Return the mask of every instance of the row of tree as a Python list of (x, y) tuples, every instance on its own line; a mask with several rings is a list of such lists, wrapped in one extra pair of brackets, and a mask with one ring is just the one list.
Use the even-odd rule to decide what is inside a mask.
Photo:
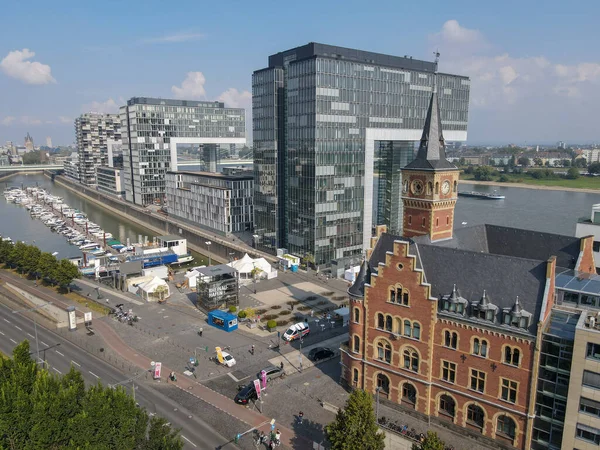
[(26, 244), (22, 242), (13, 243), (0, 240), (0, 264), (4, 264), (11, 268), (15, 269), (21, 273), (26, 274), (37, 279), (42, 279), (54, 285), (57, 285), (63, 289), (69, 289), (70, 282), (79, 277), (79, 270), (73, 263), (66, 259), (59, 260), (54, 256), (47, 252), (43, 252), (35, 246)]
[(63, 376), (52, 374), (42, 368), (31, 358), (29, 342), (25, 340), (14, 349), (12, 358), (0, 358), (0, 449), (50, 449), (69, 448), (73, 449), (178, 450), (184, 448), (178, 430), (172, 430), (165, 419), (154, 416), (150, 418), (146, 411), (136, 406), (135, 401), (120, 387), (113, 389), (100, 384), (86, 389), (82, 374), (73, 368)]

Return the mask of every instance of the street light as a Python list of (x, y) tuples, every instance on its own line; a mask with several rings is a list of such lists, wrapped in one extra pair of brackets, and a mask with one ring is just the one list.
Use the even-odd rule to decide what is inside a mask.
[(210, 241), (206, 241), (205, 243), (207, 246), (207, 251), (209, 259), (209, 267), (211, 264), (211, 260), (210, 249), (210, 245), (213, 243)]
[[(15, 314), (19, 313), (36, 311), (37, 310), (43, 308), (52, 304), (52, 302), (51, 302), (46, 303), (46, 304), (31, 308), (20, 310), (13, 310), (12, 313)], [(39, 352), (40, 354), (38, 336), (37, 332), (37, 328), (36, 317), (34, 313), (33, 320), (34, 324), (35, 336), (37, 352), (37, 362), (39, 363), (40, 359)]]
[(108, 384), (108, 388), (115, 389), (117, 386), (126, 384), (130, 382), (132, 382), (132, 394), (134, 402), (135, 400), (135, 380), (148, 372), (152, 372), (153, 368), (151, 367), (147, 370), (145, 370), (137, 374), (130, 378), (123, 381), (112, 384)]

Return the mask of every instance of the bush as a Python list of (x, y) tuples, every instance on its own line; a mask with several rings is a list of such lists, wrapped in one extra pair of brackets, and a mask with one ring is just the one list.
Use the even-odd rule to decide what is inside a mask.
[(289, 301), (287, 302), (286, 303), (286, 304), (291, 306), (294, 305), (294, 306), (298, 304), (300, 302), (296, 301)]
[(228, 310), (229, 310), (230, 313), (235, 313), (237, 311), (237, 307), (233, 305), (231, 306), (230, 306)]
[(323, 292), (322, 295), (325, 296), (330, 297), (328, 296), (333, 296), (335, 293), (332, 291), (326, 291), (328, 292)]
[(272, 320), (268, 320), (267, 324), (267, 328), (272, 329), (277, 328), (275, 327), (279, 324), (276, 321), (271, 319)]
[(567, 179), (576, 179), (580, 177), (579, 169), (575, 167), (572, 167), (568, 169), (566, 176)]
[(347, 297), (343, 295), (339, 295), (337, 296), (332, 297), (332, 300), (337, 301), (343, 300)]
[(263, 316), (263, 319), (268, 321), (271, 320), (276, 319), (278, 316), (274, 314), (271, 314)]
[(256, 312), (256, 314), (261, 316), (265, 314), (268, 311), (265, 309), (258, 309)]
[(284, 310), (279, 313), (279, 316), (283, 316), (291, 314), (291, 311), (289, 310)]
[(247, 317), (247, 315), (246, 311), (243, 311), (243, 310), (238, 313), (238, 318), (243, 319)]
[(283, 326), (287, 325), (290, 321), (286, 319), (287, 320), (280, 320), (276, 322), (276, 325), (279, 326)]
[(509, 180), (509, 178), (505, 175), (504, 174), (500, 176), (498, 180), (500, 182), (508, 182)]
[(281, 305), (275, 305), (270, 308), (274, 310), (281, 309)]

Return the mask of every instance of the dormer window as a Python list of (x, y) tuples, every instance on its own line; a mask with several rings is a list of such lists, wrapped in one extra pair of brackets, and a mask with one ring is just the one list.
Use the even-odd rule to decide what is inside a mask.
[(453, 313), (464, 315), (468, 304), (468, 302), (465, 298), (461, 297), (455, 285), (451, 294), (442, 296), (440, 300), (441, 310)]
[(524, 310), (520, 304), (517, 296), (517, 298), (514, 305), (510, 309), (508, 308), (503, 309), (503, 324), (506, 325), (520, 328), (527, 329), (530, 325), (532, 314)]
[(472, 310), (472, 316), (481, 320), (494, 321), (497, 309), (499, 308), (493, 304), (492, 304), (485, 290), (484, 291), (482, 297), (478, 302), (473, 302), (471, 306)]

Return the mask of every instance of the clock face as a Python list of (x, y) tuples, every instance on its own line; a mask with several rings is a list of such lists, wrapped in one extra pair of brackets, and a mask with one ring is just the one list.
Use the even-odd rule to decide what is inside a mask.
[(423, 193), (424, 187), (423, 182), (420, 180), (414, 180), (411, 185), (412, 194), (419, 195)]
[(447, 195), (450, 191), (450, 182), (447, 180), (442, 183), (441, 190), (442, 194)]

